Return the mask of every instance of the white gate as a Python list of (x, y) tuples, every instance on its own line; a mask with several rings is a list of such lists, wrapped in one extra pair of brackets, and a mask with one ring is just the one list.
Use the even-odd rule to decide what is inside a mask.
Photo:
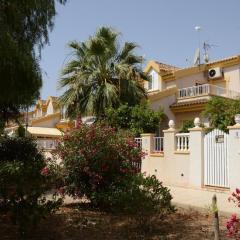
[(205, 135), (204, 140), (204, 185), (229, 188), (229, 170), (228, 147), (228, 134), (220, 130), (216, 129)]

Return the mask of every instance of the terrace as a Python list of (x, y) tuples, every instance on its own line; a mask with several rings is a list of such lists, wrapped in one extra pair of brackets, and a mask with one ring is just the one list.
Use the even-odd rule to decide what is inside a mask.
[(178, 102), (187, 100), (198, 97), (207, 96), (219, 96), (234, 99), (239, 99), (240, 97), (240, 92), (235, 91), (220, 87), (215, 85), (209, 84), (205, 84), (201, 85), (195, 86), (179, 89), (177, 95)]

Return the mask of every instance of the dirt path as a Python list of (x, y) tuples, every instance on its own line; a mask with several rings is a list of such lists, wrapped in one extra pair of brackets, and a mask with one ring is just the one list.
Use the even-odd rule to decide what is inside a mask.
[[(170, 216), (166, 221), (156, 221), (151, 225), (152, 231), (143, 233), (142, 229), (137, 229), (133, 222), (126, 217), (113, 215), (87, 209), (75, 204), (75, 205), (64, 206), (55, 214), (42, 221), (42, 222), (27, 239), (38, 240), (110, 240), (131, 239), (158, 240), (173, 239), (194, 240), (213, 239), (212, 228), (212, 218), (207, 214), (200, 213), (190, 209), (178, 209), (178, 211)], [(0, 216), (0, 240), (6, 240), (17, 239), (16, 230), (9, 222), (6, 216)], [(226, 217), (220, 218), (221, 232), (221, 240), (227, 239), (226, 236), (226, 231), (224, 226), (226, 222)]]

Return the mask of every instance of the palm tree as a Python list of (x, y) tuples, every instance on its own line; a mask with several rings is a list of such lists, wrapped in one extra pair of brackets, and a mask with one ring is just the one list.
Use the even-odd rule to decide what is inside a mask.
[(122, 49), (118, 41), (119, 33), (108, 27), (102, 27), (97, 30), (96, 34), (85, 42), (70, 42), (69, 47), (73, 49), (74, 58), (70, 62), (66, 64), (62, 72), (62, 76), (59, 82), (61, 88), (67, 89), (60, 98), (60, 103), (65, 106), (68, 116), (75, 117), (79, 114), (87, 115), (92, 114), (99, 118), (103, 116), (106, 108), (111, 107), (116, 107), (123, 103), (127, 103), (130, 105), (134, 105), (140, 102), (142, 98), (146, 98), (146, 93), (142, 84), (142, 80), (147, 80), (146, 76), (141, 69), (141, 64), (143, 60), (142, 56), (135, 55), (134, 51), (138, 45), (132, 42), (125, 42)]

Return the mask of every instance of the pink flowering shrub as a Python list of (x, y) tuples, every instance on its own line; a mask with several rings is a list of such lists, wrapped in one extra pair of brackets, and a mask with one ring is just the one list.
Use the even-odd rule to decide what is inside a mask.
[(11, 138), (5, 137), (0, 137), (0, 209), (10, 216), (13, 221), (13, 223), (18, 225), (20, 234), (23, 234), (31, 230), (31, 227), (35, 225), (39, 220), (56, 209), (61, 204), (61, 200), (50, 199), (47, 201), (44, 195), (55, 188), (57, 174), (57, 165), (49, 159), (45, 159), (41, 152), (37, 148), (36, 144), (33, 139), (22, 137)]
[(64, 174), (65, 192), (73, 197), (79, 197), (86, 196), (93, 204), (100, 205), (107, 204), (98, 198), (102, 193), (107, 191), (112, 186), (131, 176), (135, 175), (140, 172), (141, 159), (143, 154), (136, 144), (133, 137), (120, 132), (116, 132), (113, 128), (99, 124), (87, 125), (81, 124), (81, 125), (67, 133), (63, 138), (56, 151), (58, 156), (62, 159)]
[[(236, 214), (233, 214), (229, 220), (227, 221), (226, 226), (228, 233), (227, 235), (231, 238), (233, 238), (237, 240), (240, 240), (240, 220), (237, 216)], [(236, 206), (240, 208), (240, 189), (237, 188), (235, 192), (233, 192), (231, 196), (228, 198), (229, 202), (233, 202)]]

